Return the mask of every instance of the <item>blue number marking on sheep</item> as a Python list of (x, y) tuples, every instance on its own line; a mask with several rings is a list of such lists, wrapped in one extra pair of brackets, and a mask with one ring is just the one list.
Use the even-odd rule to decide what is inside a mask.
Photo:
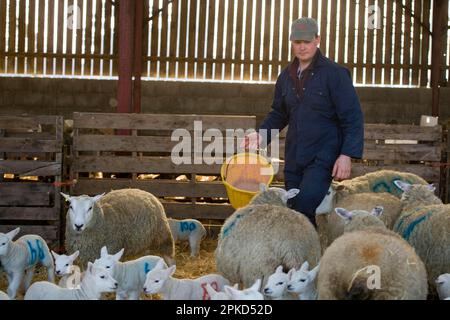
[(229, 235), (230, 232), (234, 227), (237, 222), (237, 220), (241, 218), (243, 216), (240, 214), (238, 214), (234, 220), (230, 222), (229, 226), (225, 227), (223, 231), (223, 238)]
[(398, 233), (399, 232), (400, 232), (402, 226), (405, 220), (412, 215), (421, 210), (422, 210), (422, 207), (418, 207), (414, 209), (413, 210), (413, 211), (407, 214), (402, 215), (399, 220), (398, 220), (394, 226), (393, 230)]
[(181, 222), (180, 225), (180, 230), (181, 232), (188, 231), (192, 231), (196, 229), (196, 225), (192, 222)]
[(34, 248), (31, 241), (29, 240), (26, 241), (28, 246), (28, 248), (30, 255), (29, 264), (30, 266), (35, 264), (39, 261), (43, 261), (45, 257), (45, 253), (42, 245), (40, 240), (36, 238), (36, 248)]
[(409, 238), (417, 225), (424, 221), (429, 217), (431, 216), (432, 212), (429, 212), (424, 215), (412, 221), (405, 230), (402, 234), (402, 235), (405, 240), (409, 240)]
[(385, 192), (391, 193), (391, 189), (389, 185), (384, 181), (381, 181), (373, 185), (372, 190), (374, 192), (378, 192), (387, 191)]
[(144, 266), (144, 270), (145, 274), (146, 274), (152, 270), (154, 268), (147, 262), (145, 262)]

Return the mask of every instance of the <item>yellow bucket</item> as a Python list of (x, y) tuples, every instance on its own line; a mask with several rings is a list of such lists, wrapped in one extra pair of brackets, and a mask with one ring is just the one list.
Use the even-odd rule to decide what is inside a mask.
[(226, 189), (231, 206), (236, 209), (246, 206), (250, 201), (260, 190), (259, 183), (263, 183), (268, 186), (273, 181), (274, 171), (273, 167), (266, 158), (261, 155), (252, 153), (240, 153), (242, 154), (237, 154), (227, 159), (221, 168), (221, 177)]

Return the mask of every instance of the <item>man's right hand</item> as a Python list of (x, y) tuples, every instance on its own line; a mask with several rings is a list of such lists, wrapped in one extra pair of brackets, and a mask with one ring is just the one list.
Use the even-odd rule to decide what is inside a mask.
[(262, 137), (259, 133), (255, 131), (245, 136), (243, 141), (242, 142), (240, 147), (245, 150), (254, 150), (258, 149), (262, 141)]

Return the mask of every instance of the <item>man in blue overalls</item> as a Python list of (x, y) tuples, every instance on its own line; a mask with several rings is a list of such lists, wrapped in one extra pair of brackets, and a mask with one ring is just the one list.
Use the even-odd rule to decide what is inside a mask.
[[(286, 138), (285, 161), (285, 189), (300, 188), (300, 193), (290, 201), (289, 206), (307, 216), (315, 226), (315, 210), (324, 198), (332, 179), (338, 180), (349, 179), (351, 171), (351, 158), (361, 158), (363, 152), (364, 122), (359, 100), (352, 82), (350, 72), (345, 68), (324, 57), (319, 49), (320, 38), (316, 20), (309, 18), (303, 18), (293, 21), (290, 38), (295, 59), (281, 73), (277, 79), (272, 109), (261, 125), (259, 131), (247, 136), (245, 146), (253, 150), (262, 145), (267, 145), (271, 142), (270, 129), (282, 129), (289, 124)], [(267, 129), (267, 135), (262, 134), (261, 129)]]

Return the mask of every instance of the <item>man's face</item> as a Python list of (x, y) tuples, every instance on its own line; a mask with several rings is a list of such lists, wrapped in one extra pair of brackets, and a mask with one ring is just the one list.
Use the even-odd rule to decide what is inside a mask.
[(293, 50), (293, 52), (298, 59), (302, 62), (307, 62), (311, 61), (315, 54), (320, 43), (320, 36), (315, 37), (312, 41), (299, 40), (291, 41)]

